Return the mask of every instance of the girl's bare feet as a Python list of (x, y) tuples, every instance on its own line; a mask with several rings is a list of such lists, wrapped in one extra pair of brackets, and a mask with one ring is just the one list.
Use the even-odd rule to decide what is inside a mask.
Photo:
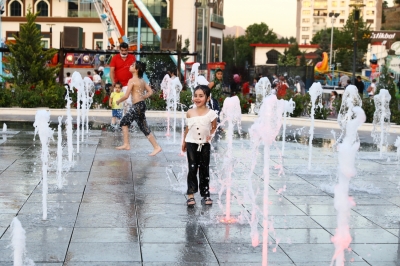
[(115, 148), (118, 150), (130, 150), (130, 145), (129, 144), (125, 144), (123, 145)]
[(153, 152), (148, 155), (150, 156), (154, 156), (163, 150), (162, 149), (160, 146), (156, 146), (158, 147), (154, 148)]

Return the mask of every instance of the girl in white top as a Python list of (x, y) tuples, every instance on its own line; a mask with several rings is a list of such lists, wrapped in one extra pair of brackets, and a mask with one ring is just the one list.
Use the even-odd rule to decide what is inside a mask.
[[(200, 188), (200, 194), (203, 198), (202, 203), (206, 205), (211, 205), (212, 201), (210, 197), (209, 186), (209, 182), (210, 146), (210, 142), (215, 132), (217, 125), (217, 115), (215, 111), (208, 108), (207, 103), (210, 99), (210, 89), (204, 85), (199, 85), (194, 89), (193, 100), (195, 107), (187, 111), (187, 124), (184, 135), (184, 141), (182, 144), (182, 151), (187, 151), (188, 167), (187, 185), (188, 183), (187, 196), (188, 194), (187, 206), (191, 206), (195, 205), (194, 193), (196, 193)], [(199, 169), (199, 183), (197, 179), (197, 172)]]

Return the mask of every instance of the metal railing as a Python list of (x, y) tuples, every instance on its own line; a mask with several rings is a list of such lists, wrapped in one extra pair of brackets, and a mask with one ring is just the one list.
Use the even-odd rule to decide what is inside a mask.
[(220, 24), (224, 24), (224, 17), (214, 14), (211, 14), (211, 22), (219, 23)]

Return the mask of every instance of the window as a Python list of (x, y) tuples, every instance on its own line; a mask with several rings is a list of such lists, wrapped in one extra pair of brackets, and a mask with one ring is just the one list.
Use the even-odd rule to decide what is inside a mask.
[(302, 31), (309, 31), (309, 27), (302, 27)]
[[(126, 2), (126, 17), (125, 19), (127, 26), (125, 29), (126, 34), (129, 40), (130, 44), (136, 44), (137, 40), (138, 26), (138, 15), (137, 10), (134, 6), (131, 0), (122, 0)], [(168, 21), (167, 18), (167, 7), (162, 6), (162, 0), (142, 0), (143, 4), (147, 7), (149, 11), (153, 16), (155, 20), (161, 27), (165, 27)], [(154, 35), (152, 31), (144, 21), (142, 18), (141, 29), (141, 42), (143, 45), (143, 49), (152, 49), (159, 50), (159, 41)], [(204, 47), (204, 50), (209, 49), (208, 47)]]
[(310, 18), (303, 18), (302, 21), (304, 23), (309, 23), (310, 22)]
[(368, 19), (367, 18), (366, 23), (371, 24), (375, 23), (374, 22), (374, 20), (372, 19)]
[(44, 48), (49, 48), (49, 41), (47, 40), (43, 40), (42, 38), (41, 42), (41, 46)]
[(366, 15), (374, 15), (374, 10), (367, 10), (366, 13)]
[(340, 12), (340, 16), (345, 16), (346, 13), (345, 10), (341, 10)]
[(345, 1), (341, 1), (340, 4), (341, 7), (345, 7), (346, 6)]
[(338, 5), (337, 1), (333, 1), (332, 3), (332, 7), (337, 7)]
[(45, 1), (41, 0), (43, 1), (37, 2), (36, 6), (36, 10), (39, 12), (38, 16), (48, 17), (49, 15), (49, 4)]
[(374, 7), (374, 1), (368, 1), (367, 6), (370, 7)]
[(310, 1), (303, 1), (303, 2), (302, 6), (305, 7), (310, 7), (311, 5)]
[(11, 2), (10, 1), (9, 8), (10, 16), (22, 16), (22, 4), (19, 0), (15, 0)]
[(69, 0), (68, 5), (68, 17), (98, 17), (98, 15), (93, 3), (83, 0)]
[(310, 15), (310, 10), (303, 10), (302, 13), (304, 15)]
[(345, 20), (344, 19), (340, 19), (340, 23), (343, 24), (345, 23)]
[(302, 39), (304, 40), (308, 40), (309, 39), (309, 35), (302, 35)]

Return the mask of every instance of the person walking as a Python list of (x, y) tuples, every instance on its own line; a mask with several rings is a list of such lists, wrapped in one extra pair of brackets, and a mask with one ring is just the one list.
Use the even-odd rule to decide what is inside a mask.
[(362, 100), (363, 96), (363, 95), (365, 87), (364, 83), (361, 78), (361, 76), (357, 76), (355, 82), (355, 86), (357, 87), (358, 91)]
[[(209, 177), (210, 155), (211, 145), (209, 143), (214, 135), (217, 127), (217, 115), (215, 111), (211, 110), (207, 107), (207, 102), (210, 101), (210, 90), (208, 86), (200, 85), (194, 89), (193, 99), (195, 107), (187, 111), (187, 125), (184, 134), (184, 141), (182, 144), (182, 151), (187, 153), (188, 164), (187, 187), (188, 185), (187, 192), (188, 197), (187, 202), (188, 207), (195, 205), (194, 195), (200, 188), (200, 194), (202, 198), (202, 203), (206, 205), (212, 205), (213, 201), (210, 197), (209, 187), (210, 175)], [(197, 172), (199, 172), (199, 183), (197, 177)]]
[(94, 86), (96, 91), (101, 89), (102, 87), (102, 80), (99, 74), (99, 71), (96, 69), (94, 70), (95, 74), (93, 76), (93, 80)]
[(153, 146), (153, 150), (148, 156), (153, 156), (159, 153), (162, 149), (157, 142), (154, 136), (151, 132), (148, 126), (145, 114), (146, 108), (144, 100), (150, 97), (153, 93), (151, 87), (147, 84), (145, 82), (142, 77), (146, 69), (146, 65), (139, 61), (130, 66), (130, 71), (133, 76), (128, 82), (127, 89), (123, 97), (116, 101), (117, 106), (118, 105), (130, 97), (131, 97), (133, 103), (126, 114), (122, 117), (120, 124), (123, 134), (123, 145), (116, 148), (116, 149), (121, 150), (130, 150), (129, 133), (129, 128), (132, 122), (135, 120), (140, 129), (148, 139)]
[[(132, 73), (130, 71), (130, 67), (134, 64), (136, 60), (133, 55), (128, 53), (129, 46), (126, 42), (122, 42), (119, 47), (120, 53), (112, 57), (110, 64), (110, 77), (112, 86), (113, 88), (118, 81), (122, 84), (122, 91), (126, 94), (128, 82), (132, 77)], [(131, 97), (128, 98), (125, 104), (125, 111), (127, 111), (132, 103)]]
[(111, 126), (115, 127), (117, 123), (117, 119), (118, 121), (119, 122), (122, 117), (122, 104), (117, 104), (117, 101), (124, 96), (124, 93), (122, 91), (122, 87), (121, 83), (116, 83), (114, 88), (114, 92), (111, 93), (109, 100), (109, 105), (112, 109), (112, 117)]
[(219, 116), (220, 108), (218, 100), (222, 98), (222, 93), (223, 93), (222, 89), (223, 79), (223, 73), (222, 69), (218, 68), (217, 68), (215, 72), (215, 76), (214, 80), (209, 83), (208, 86), (210, 88), (211, 92), (211, 98), (209, 102), (209, 105)]

